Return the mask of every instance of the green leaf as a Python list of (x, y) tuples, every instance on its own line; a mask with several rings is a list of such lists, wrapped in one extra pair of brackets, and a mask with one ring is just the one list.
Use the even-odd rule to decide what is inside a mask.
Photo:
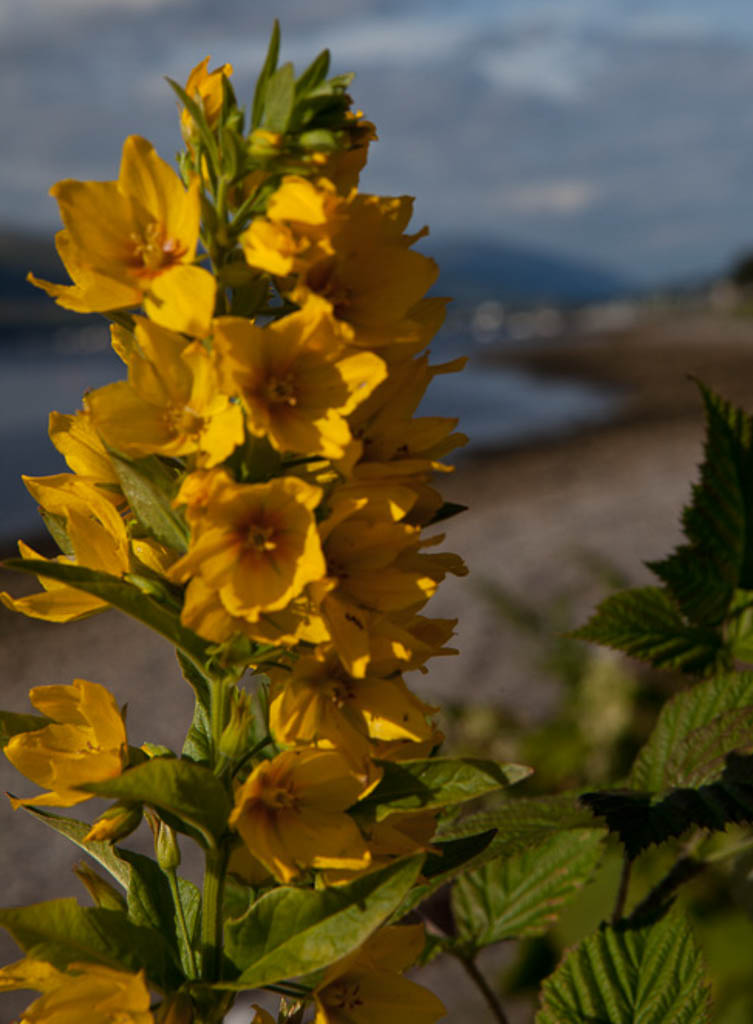
[(555, 796), (512, 798), (505, 800), (501, 806), (493, 811), (476, 814), (441, 828), (438, 834), (441, 839), (471, 835), (485, 829), (494, 829), (496, 833), (485, 855), (486, 859), (510, 856), (547, 841), (567, 829), (593, 828), (596, 823), (593, 814), (579, 802), (578, 793), (563, 793)]
[(219, 170), (219, 160), (217, 148), (214, 136), (206, 120), (202, 107), (173, 79), (166, 77), (168, 83), (191, 116), (197, 128), (201, 141), (206, 149), (211, 163), (211, 170), (215, 175)]
[(57, 580), (98, 597), (148, 626), (165, 637), (193, 660), (203, 665), (210, 659), (209, 645), (194, 633), (183, 626), (177, 610), (155, 599), (126, 581), (102, 572), (75, 565), (69, 565), (53, 561), (13, 558), (4, 563), (7, 568), (28, 572), (38, 576)]
[(263, 127), (269, 131), (283, 133), (288, 129), (295, 102), (295, 83), (293, 65), (288, 62), (276, 70), (269, 80), (266, 91)]
[(193, 716), (182, 750), (182, 756), (201, 764), (207, 764), (211, 761), (212, 743), (210, 712), (210, 694), (208, 681), (195, 665), (179, 651), (178, 658), (184, 677), (192, 687), (196, 698)]
[(679, 913), (670, 913), (660, 920), (640, 927), (620, 926), (614, 928), (604, 927), (597, 933), (587, 937), (568, 953), (553, 975), (544, 981), (541, 996), (541, 1008), (536, 1017), (536, 1024), (690, 1024), (708, 1024), (710, 1020), (710, 989), (699, 950), (684, 918)]
[(136, 460), (131, 460), (111, 450), (108, 453), (130, 507), (145, 530), (159, 542), (171, 549), (183, 553), (187, 550), (189, 535), (188, 527), (171, 505), (176, 492), (176, 477), (155, 455)]
[(217, 987), (238, 990), (260, 987), (324, 968), (356, 948), (383, 923), (404, 897), (418, 876), (424, 856), (414, 856), (362, 877), (349, 884), (319, 891), (285, 886), (277, 887), (260, 898), (243, 918), (227, 923), (225, 954), (240, 974), (236, 978), (218, 983)]
[[(190, 962), (182, 945), (182, 935), (170, 886), (165, 874), (153, 860), (140, 854), (115, 846), (109, 842), (83, 841), (91, 826), (87, 823), (30, 807), (24, 807), (25, 811), (74, 843), (102, 866), (126, 890), (129, 920), (136, 925), (146, 925), (170, 937), (175, 956), (180, 958), (184, 971), (190, 970)], [(184, 879), (178, 878), (178, 890), (190, 933), (196, 927), (200, 905), (200, 895), (195, 885)]]
[(431, 525), (451, 518), (467, 510), (468, 506), (452, 502), (444, 502), (436, 512), (427, 525)]
[(692, 500), (683, 513), (683, 528), (689, 543), (680, 547), (665, 560), (649, 563), (649, 567), (666, 583), (687, 619), (696, 624), (717, 625), (724, 619), (735, 589), (753, 583), (753, 553), (751, 549), (753, 516), (753, 462), (752, 455), (753, 425), (749, 416), (698, 383), (705, 405), (707, 424), (704, 459), (699, 483), (693, 487)]
[(100, 908), (83, 908), (71, 897), (41, 903), (25, 907), (0, 909), (0, 926), (4, 927), (29, 957), (46, 961), (61, 969), (75, 962), (93, 962), (131, 971), (145, 970), (150, 979), (162, 986), (180, 984), (180, 975), (171, 965), (168, 946), (162, 936), (153, 929), (133, 924), (124, 912)]
[[(667, 766), (668, 783), (680, 789), (685, 787), (697, 789), (718, 782), (724, 778), (730, 761), (729, 755), (736, 753), (738, 766), (742, 763), (744, 755), (753, 753), (753, 707), (749, 706), (744, 708), (725, 712), (706, 725), (692, 731), (672, 753)], [(736, 781), (741, 781), (741, 771), (736, 771)]]
[(9, 741), (14, 735), (39, 730), (50, 724), (52, 720), (46, 716), (0, 711), (0, 747), (5, 747)]
[(432, 841), (432, 849), (436, 851), (427, 855), (421, 874), (422, 880), (413, 886), (392, 916), (392, 921), (398, 921), (454, 877), (483, 862), (496, 830), (492, 829), (476, 835), (444, 841)]
[(86, 791), (121, 800), (144, 803), (165, 811), (198, 830), (210, 846), (226, 832), (231, 803), (226, 789), (210, 770), (191, 761), (171, 758), (157, 758), (130, 769), (115, 778), (82, 786)]
[(753, 672), (722, 675), (695, 685), (691, 689), (680, 692), (664, 705), (648, 740), (636, 757), (629, 778), (629, 784), (634, 789), (656, 793), (664, 792), (675, 784), (669, 768), (675, 751), (696, 730), (708, 725), (721, 715), (753, 705)]
[(478, 870), (462, 876), (454, 885), (451, 898), (454, 918), (457, 926), (460, 946), (474, 953), (485, 946), (504, 940), (543, 934), (557, 919), (560, 907), (571, 899), (589, 879), (598, 865), (603, 852), (604, 829), (587, 828), (571, 830), (550, 837), (531, 849), (491, 861)]
[(252, 107), (252, 129), (258, 128), (261, 124), (266, 98), (268, 83), (276, 69), (279, 54), (280, 36), (279, 20), (275, 19), (265, 60), (257, 80)]
[(299, 77), (296, 83), (296, 92), (297, 96), (304, 95), (317, 87), (324, 81), (329, 70), (330, 62), (330, 53), (328, 49), (324, 49), (312, 62), (309, 66)]
[(594, 615), (584, 626), (570, 634), (574, 637), (618, 649), (636, 658), (648, 662), (658, 668), (679, 670), (690, 673), (704, 673), (714, 666), (722, 650), (722, 637), (715, 629), (686, 624), (672, 598), (662, 589), (655, 586), (630, 589), (610, 596), (598, 606)]
[(379, 822), (395, 811), (412, 810), (443, 807), (461, 803), (514, 784), (531, 774), (532, 768), (515, 764), (500, 765), (494, 762), (470, 758), (453, 759), (447, 758), (430, 759), (395, 762), (382, 761), (378, 762), (385, 772), (377, 788), (356, 806), (357, 812), (370, 814)]
[[(128, 915), (132, 923), (148, 925), (169, 938), (184, 973), (190, 975), (192, 968), (190, 952), (184, 944), (178, 909), (167, 876), (155, 861), (134, 851), (119, 849), (118, 854), (130, 867), (131, 871), (127, 893)], [(178, 896), (186, 923), (189, 938), (195, 936), (198, 927), (201, 898), (198, 888), (188, 880), (177, 878)]]

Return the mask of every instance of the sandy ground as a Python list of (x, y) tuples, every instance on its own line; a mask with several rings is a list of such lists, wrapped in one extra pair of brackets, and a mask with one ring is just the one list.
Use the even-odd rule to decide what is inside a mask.
[[(461, 460), (456, 472), (442, 483), (447, 499), (469, 505), (469, 511), (447, 523), (447, 547), (462, 554), (471, 570), (468, 578), (447, 580), (429, 608), (434, 615), (458, 617), (459, 657), (435, 659), (429, 674), (412, 680), (419, 693), (438, 702), (513, 704), (534, 719), (545, 713), (557, 696), (550, 679), (531, 677), (530, 654), (516, 632), (502, 622), (483, 594), (483, 581), (494, 581), (531, 602), (542, 603), (565, 588), (579, 591), (583, 618), (606, 590), (585, 564), (584, 553), (606, 557), (635, 583), (650, 579), (641, 562), (664, 555), (679, 540), (678, 517), (701, 457), (702, 419), (697, 391), (684, 375), (695, 372), (736, 400), (746, 401), (753, 367), (753, 321), (661, 314), (621, 334), (547, 345), (503, 358), (538, 370), (618, 383), (625, 391), (621, 420), (608, 427), (530, 447)], [(4, 708), (25, 711), (29, 686), (70, 680), (78, 676), (107, 684), (128, 707), (129, 737), (136, 745), (148, 739), (178, 747), (191, 714), (191, 696), (167, 643), (114, 611), (65, 627), (35, 622), (0, 609), (0, 640), (4, 664)], [(7, 905), (81, 893), (70, 868), (80, 858), (67, 842), (7, 805), (0, 805), (2, 904)], [(491, 1018), (455, 963), (430, 967), (425, 979), (448, 1004), (448, 1020), (484, 1023)], [(2, 789), (32, 791), (4, 760), (0, 766)], [(4, 571), (0, 585), (18, 594), (34, 584)], [(6, 961), (15, 954), (7, 941), (0, 951)], [(491, 951), (492, 969), (499, 954)]]

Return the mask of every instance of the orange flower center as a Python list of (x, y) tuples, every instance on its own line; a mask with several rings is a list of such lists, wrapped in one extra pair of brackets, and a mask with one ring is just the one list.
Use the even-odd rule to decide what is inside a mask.
[(274, 538), (275, 532), (274, 527), (254, 523), (250, 525), (246, 540), (246, 546), (260, 552), (272, 551), (278, 546)]
[(131, 234), (130, 239), (135, 273), (140, 276), (152, 277), (168, 267), (180, 261), (187, 251), (186, 247), (178, 240), (167, 236), (165, 226), (155, 221), (150, 221), (140, 233), (135, 232)]
[(268, 808), (275, 811), (284, 810), (298, 811), (300, 803), (292, 782), (288, 781), (282, 784), (277, 784), (264, 779), (262, 788), (259, 797), (262, 803)]
[(289, 373), (282, 377), (269, 376), (265, 386), (265, 395), (266, 399), (269, 404), (285, 404), (292, 407), (297, 406), (297, 399), (295, 391), (295, 383), (293, 373)]
[(363, 1001), (360, 997), (360, 985), (358, 982), (348, 981), (343, 979), (335, 982), (329, 987), (326, 996), (326, 1003), (329, 1007), (340, 1010), (351, 1011), (363, 1005)]
[(204, 419), (185, 406), (175, 406), (171, 405), (164, 410), (164, 419), (170, 433), (175, 436), (198, 440), (204, 426)]

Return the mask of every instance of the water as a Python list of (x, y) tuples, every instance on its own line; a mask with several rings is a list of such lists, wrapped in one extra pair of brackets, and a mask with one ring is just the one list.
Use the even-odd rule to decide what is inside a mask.
[[(52, 337), (30, 337), (0, 349), (0, 541), (5, 548), (18, 537), (37, 534), (40, 523), (36, 506), (20, 480), (21, 474), (39, 476), (67, 470), (64, 461), (46, 437), (49, 411), (73, 412), (79, 408), (84, 391), (124, 377), (125, 367), (109, 347), (106, 329), (89, 328), (78, 332), (64, 331)], [(582, 382), (541, 378), (517, 369), (497, 368), (471, 359), (463, 373), (436, 376), (419, 411), (423, 415), (458, 416), (459, 426), (471, 439), (465, 453), (571, 432), (584, 425), (608, 420), (615, 413), (616, 401), (610, 393)], [(453, 355), (445, 337), (437, 360)]]

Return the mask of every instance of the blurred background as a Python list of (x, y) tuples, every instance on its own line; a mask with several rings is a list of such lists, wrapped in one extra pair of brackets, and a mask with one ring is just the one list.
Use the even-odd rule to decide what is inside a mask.
[[(351, 95), (379, 129), (361, 185), (368, 192), (417, 195), (414, 225), (432, 227), (420, 247), (441, 265), (438, 293), (455, 297), (446, 324), (433, 346), (436, 359), (469, 355), (462, 377), (438, 376), (422, 411), (458, 417), (471, 440), (442, 489), (471, 510), (448, 525), (448, 545), (468, 559), (470, 577), (446, 582), (431, 611), (460, 618), (457, 658), (442, 658), (414, 687), (445, 706), (444, 724), (452, 749), (528, 761), (537, 768), (539, 791), (617, 779), (676, 681), (657, 680), (629, 663), (560, 638), (615, 586), (649, 581), (643, 561), (663, 556), (679, 540), (678, 517), (701, 456), (702, 420), (693, 374), (749, 407), (753, 353), (753, 13), (746, 0), (551, 0), (225, 0), (221, 6), (195, 0), (0, 0), (0, 425), (0, 551), (10, 555), (18, 535), (36, 542), (41, 522), (18, 477), (56, 472), (64, 466), (46, 437), (48, 411), (74, 412), (83, 391), (123, 375), (102, 320), (66, 314), (24, 281), (27, 270), (63, 282), (51, 241), (60, 221), (48, 188), (60, 178), (113, 179), (125, 135), (144, 134), (168, 160), (181, 144), (174, 98), (162, 75), (183, 81), (200, 58), (233, 63), (236, 95), (249, 101), (274, 17), (282, 21), (282, 57), (302, 69), (321, 48), (330, 47), (335, 71), (357, 71)], [(82, 676), (107, 684), (128, 704), (131, 741), (180, 742), (191, 704), (169, 649), (114, 613), (64, 627), (35, 623), (0, 609), (0, 640), (6, 672), (4, 707), (26, 711), (29, 686)], [(746, 949), (751, 949), (749, 871), (738, 869), (693, 895), (708, 957), (722, 973), (717, 1020), (730, 1024), (753, 1020)], [(76, 858), (65, 843), (22, 815), (0, 807), (0, 857), (9, 903), (78, 892), (69, 868)], [(583, 906), (537, 946), (490, 950), (486, 969), (508, 992), (513, 1020), (530, 1021), (533, 989), (563, 947), (600, 918), (617, 861), (610, 859)], [(448, 964), (432, 978), (455, 1020), (485, 1021), (485, 1010)], [(36, 585), (3, 571), (1, 584), (18, 595)], [(2, 766), (4, 788), (20, 785), (8, 766)]]

